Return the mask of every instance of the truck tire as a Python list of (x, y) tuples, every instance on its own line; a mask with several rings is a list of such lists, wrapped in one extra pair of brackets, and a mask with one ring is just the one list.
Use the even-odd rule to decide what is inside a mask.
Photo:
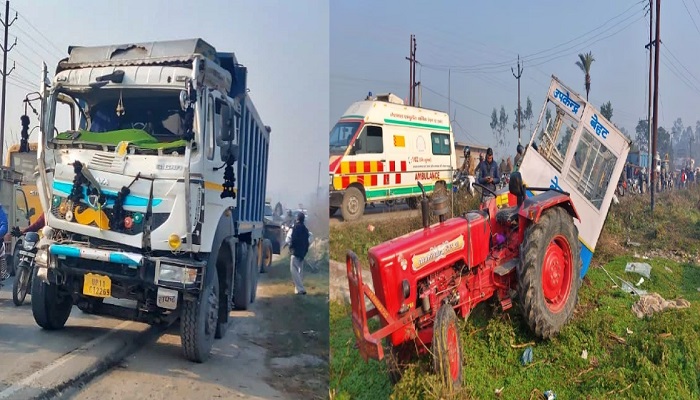
[(344, 193), (341, 211), (342, 216), (345, 221), (353, 221), (359, 219), (363, 215), (365, 206), (365, 198), (361, 191), (356, 187), (353, 186), (346, 189)]
[(460, 331), (457, 322), (457, 317), (451, 304), (443, 304), (439, 309), (435, 321), (432, 343), (432, 348), (434, 367), (436, 373), (446, 386), (451, 389), (457, 389), (461, 387), (462, 377), (462, 353), (460, 343)]
[(258, 261), (258, 252), (252, 245), (249, 249), (250, 267), (251, 287), (250, 302), (251, 304), (255, 302), (258, 282), (260, 274), (260, 265)]
[(58, 330), (63, 328), (72, 311), (73, 301), (71, 296), (61, 296), (57, 285), (43, 282), (40, 278), (35, 277), (32, 281), (32, 290), (31, 288), (32, 297), (31, 301), (33, 316), (37, 324), (44, 329), (49, 330)]
[(518, 285), (517, 290), (523, 314), (531, 330), (540, 338), (547, 339), (555, 337), (572, 316), (576, 304), (580, 279), (581, 262), (580, 255), (580, 244), (578, 240), (578, 231), (571, 216), (561, 207), (555, 207), (544, 211), (538, 223), (530, 225), (526, 231), (524, 240), (520, 248), (521, 261), (517, 268)]
[(240, 253), (235, 266), (234, 277), (234, 307), (239, 310), (247, 310), (248, 308), (251, 296), (251, 282), (250, 278), (249, 249), (247, 243), (240, 243), (237, 247)]
[(264, 239), (262, 246), (262, 261), (260, 271), (260, 273), (267, 273), (269, 268), (271, 265), (272, 261), (273, 249), (271, 241), (268, 239)]
[(210, 270), (211, 280), (205, 287), (199, 299), (193, 301), (187, 300), (183, 300), (182, 307), (182, 314), (180, 320), (180, 331), (183, 353), (188, 360), (199, 363), (203, 363), (209, 359), (216, 333), (218, 320), (219, 294), (219, 284), (218, 275), (215, 270)]

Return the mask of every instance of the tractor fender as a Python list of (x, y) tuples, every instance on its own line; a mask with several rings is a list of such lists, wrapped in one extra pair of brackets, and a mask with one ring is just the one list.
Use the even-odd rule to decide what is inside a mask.
[(549, 191), (525, 199), (521, 208), (518, 213), (520, 217), (524, 218), (533, 222), (534, 223), (538, 223), (542, 212), (550, 208), (559, 206), (564, 208), (574, 219), (581, 220), (571, 200), (570, 196), (554, 191)]

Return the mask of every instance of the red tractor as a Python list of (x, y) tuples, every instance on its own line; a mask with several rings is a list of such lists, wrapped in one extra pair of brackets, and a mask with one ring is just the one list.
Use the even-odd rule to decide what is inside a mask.
[[(519, 171), (511, 175), (508, 189), (495, 193), (480, 184), (474, 183), (495, 197), (483, 203), (479, 210), (446, 220), (447, 198), (435, 199), (432, 205), (433, 213), (439, 217), (439, 222), (431, 226), (428, 221), (429, 205), (421, 184), (423, 228), (371, 248), (368, 255), (374, 290), (362, 281), (361, 266), (356, 255), (349, 250), (346, 259), (352, 309), (353, 328), (362, 358), (386, 359), (393, 384), (401, 377), (400, 364), (409, 360), (416, 352), (424, 353), (431, 349), (436, 373), (451, 387), (460, 387), (462, 378), (462, 353), (456, 316), (465, 320), (476, 306), (496, 295), (503, 310), (512, 308), (511, 292), (515, 291), (528, 325), (537, 337), (547, 339), (556, 335), (573, 314), (581, 279), (581, 246), (574, 220), (579, 218), (568, 193), (557, 189), (528, 187), (526, 191), (540, 193), (528, 197)], [(371, 333), (368, 321), (377, 316), (381, 327)]]

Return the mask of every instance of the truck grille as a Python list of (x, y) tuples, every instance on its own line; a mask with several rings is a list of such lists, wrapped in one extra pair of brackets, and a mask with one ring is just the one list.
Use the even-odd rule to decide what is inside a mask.
[[(135, 235), (143, 232), (144, 224), (144, 216), (139, 224), (135, 221), (139, 218), (135, 218), (136, 214), (144, 215), (141, 213), (124, 210), (124, 217), (131, 217), (134, 222), (132, 227), (129, 230), (125, 228), (118, 232), (129, 235)], [(65, 219), (67, 208), (66, 200), (65, 199), (58, 205), (52, 205), (51, 210), (52, 215), (60, 219)], [(171, 215), (167, 213), (154, 213), (152, 217), (151, 230), (154, 230), (161, 226), (168, 218)], [(112, 208), (104, 208), (102, 210), (107, 217), (110, 226), (110, 230), (114, 230), (113, 213)], [(81, 213), (89, 208), (86, 204), (81, 204), (74, 208), (73, 213)], [(93, 221), (85, 226), (98, 227), (97, 221)], [(77, 224), (75, 217), (73, 222)]]
[(89, 165), (91, 169), (122, 174), (124, 173), (125, 165), (125, 158), (121, 157), (114, 153), (106, 152), (96, 152), (93, 156), (91, 160)]

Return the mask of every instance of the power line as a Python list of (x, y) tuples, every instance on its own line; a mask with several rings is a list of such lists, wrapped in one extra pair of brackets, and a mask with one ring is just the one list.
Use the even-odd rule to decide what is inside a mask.
[[(52, 50), (50, 50), (46, 47), (39, 41), (37, 40), (31, 35), (22, 29), (18, 26), (16, 29), (27, 37), (38, 46), (45, 51), (46, 51), (46, 54), (54, 58), (55, 54), (54, 52), (52, 55)], [(59, 59), (62, 57), (58, 55)]]
[[(522, 59), (529, 61), (544, 59), (569, 50), (574, 47), (586, 45), (587, 42), (607, 32), (616, 27), (615, 25), (587, 39), (580, 43), (566, 49), (557, 51), (551, 54), (539, 56), (539, 55), (551, 52), (551, 51), (581, 39), (590, 34), (597, 31), (605, 26), (612, 21), (625, 14), (645, 0), (637, 2), (621, 13), (616, 16), (611, 18), (601, 25), (575, 38), (544, 50), (523, 56)], [(429, 65), (434, 69), (451, 69), (468, 71), (473, 72), (484, 69), (492, 69), (508, 67), (516, 60), (514, 59), (502, 62), (490, 63), (484, 63), (464, 66), (452, 65)], [(624, 22), (635, 16), (635, 12), (619, 22)]]
[(685, 66), (673, 53), (668, 47), (666, 44), (662, 43), (662, 44), (667, 51), (676, 61), (696, 82), (700, 83), (700, 80), (687, 68)]
[[(59, 53), (61, 58), (64, 57), (64, 52), (52, 41), (47, 37), (30, 22), (29, 19), (23, 18), (20, 20), (25, 22), (44, 39), (48, 43), (54, 47), (58, 52)], [(17, 9), (12, 8), (12, 10), (16, 12), (16, 14), (20, 15), (24, 16), (23, 15), (18, 13)]]
[[(700, 33), (700, 29), (696, 23), (695, 20), (687, 6), (685, 0), (682, 0), (683, 5), (687, 12), (697, 31), (699, 35)], [(696, 7), (697, 9), (697, 4)]]
[[(464, 108), (484, 116), (490, 119), (490, 115), (487, 114), (480, 111), (476, 109), (461, 103), (454, 100), (450, 100), (454, 103)], [(421, 85), (422, 88), (434, 94), (443, 98), (447, 99), (447, 96), (444, 95), (424, 85)]]

